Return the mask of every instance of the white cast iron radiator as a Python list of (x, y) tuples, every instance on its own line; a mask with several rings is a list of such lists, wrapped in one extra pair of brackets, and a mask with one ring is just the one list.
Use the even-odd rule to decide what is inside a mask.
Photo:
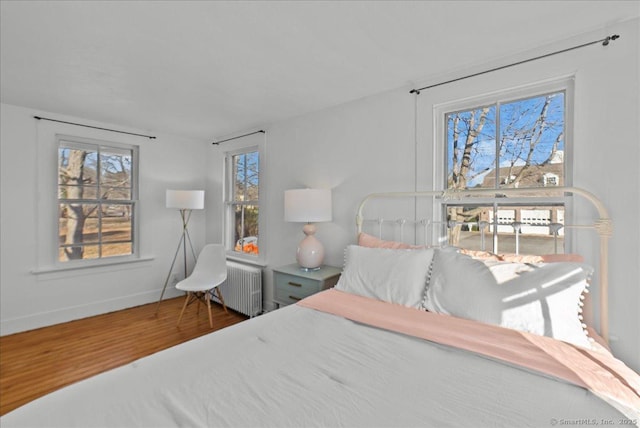
[[(227, 307), (233, 309), (250, 317), (256, 316), (262, 312), (262, 269), (230, 261), (227, 261), (227, 280), (219, 286), (223, 298)], [(215, 293), (213, 293), (212, 301), (220, 302)]]

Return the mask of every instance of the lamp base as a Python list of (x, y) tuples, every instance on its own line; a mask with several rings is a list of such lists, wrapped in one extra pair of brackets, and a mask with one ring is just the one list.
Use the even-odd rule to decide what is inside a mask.
[(317, 270), (321, 267), (324, 257), (324, 248), (322, 244), (314, 235), (316, 231), (315, 225), (311, 224), (306, 224), (303, 229), (306, 236), (300, 243), (297, 249), (296, 259), (301, 268), (305, 270)]

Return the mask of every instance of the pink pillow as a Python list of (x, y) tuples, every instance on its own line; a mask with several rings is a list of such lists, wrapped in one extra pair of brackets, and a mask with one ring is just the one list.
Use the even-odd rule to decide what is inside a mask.
[(498, 256), (501, 261), (516, 263), (540, 263), (544, 262), (543, 257), (538, 255), (514, 254), (500, 254)]
[[(566, 262), (576, 262), (580, 263), (584, 262), (584, 258), (578, 254), (558, 254), (536, 255), (523, 255), (506, 253), (504, 254), (494, 254), (490, 252), (477, 250), (459, 249), (460, 253), (468, 255), (476, 259), (485, 260), (503, 261), (517, 263), (543, 263)], [(376, 248), (399, 249), (423, 249), (427, 247), (423, 246), (417, 246), (395, 241), (383, 240), (371, 235), (361, 232), (358, 237), (358, 245), (363, 247)]]
[(358, 237), (358, 245), (360, 246), (372, 248), (402, 249), (424, 249), (424, 246), (416, 246), (400, 242), (383, 240), (368, 234), (361, 232)]
[(465, 254), (470, 256), (475, 259), (484, 260), (502, 261), (501, 260), (500, 256), (487, 251), (477, 250), (473, 250), (461, 248), (459, 251), (461, 254)]
[(544, 263), (567, 262), (571, 262), (584, 263), (584, 258), (578, 254), (558, 254), (536, 255), (527, 255), (505, 254), (497, 255), (501, 261), (520, 263)]
[(547, 263), (558, 262), (573, 262), (584, 263), (584, 257), (578, 254), (548, 254), (541, 256), (543, 261)]

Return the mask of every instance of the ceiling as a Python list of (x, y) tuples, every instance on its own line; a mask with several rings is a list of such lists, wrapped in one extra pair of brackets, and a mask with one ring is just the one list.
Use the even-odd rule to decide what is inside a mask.
[(392, 89), (396, 89), (511, 56), (640, 15), (640, 1), (172, 1), (1, 1), (0, 93), (2, 102), (152, 132), (159, 132), (205, 140), (213, 140)]

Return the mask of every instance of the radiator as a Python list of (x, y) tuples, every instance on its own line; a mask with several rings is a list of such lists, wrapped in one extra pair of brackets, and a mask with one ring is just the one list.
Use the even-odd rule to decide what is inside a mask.
[[(225, 303), (227, 307), (246, 315), (250, 317), (256, 316), (262, 312), (262, 269), (230, 261), (227, 261), (227, 279), (219, 287)], [(212, 299), (214, 301), (220, 303), (217, 295), (213, 292)]]

